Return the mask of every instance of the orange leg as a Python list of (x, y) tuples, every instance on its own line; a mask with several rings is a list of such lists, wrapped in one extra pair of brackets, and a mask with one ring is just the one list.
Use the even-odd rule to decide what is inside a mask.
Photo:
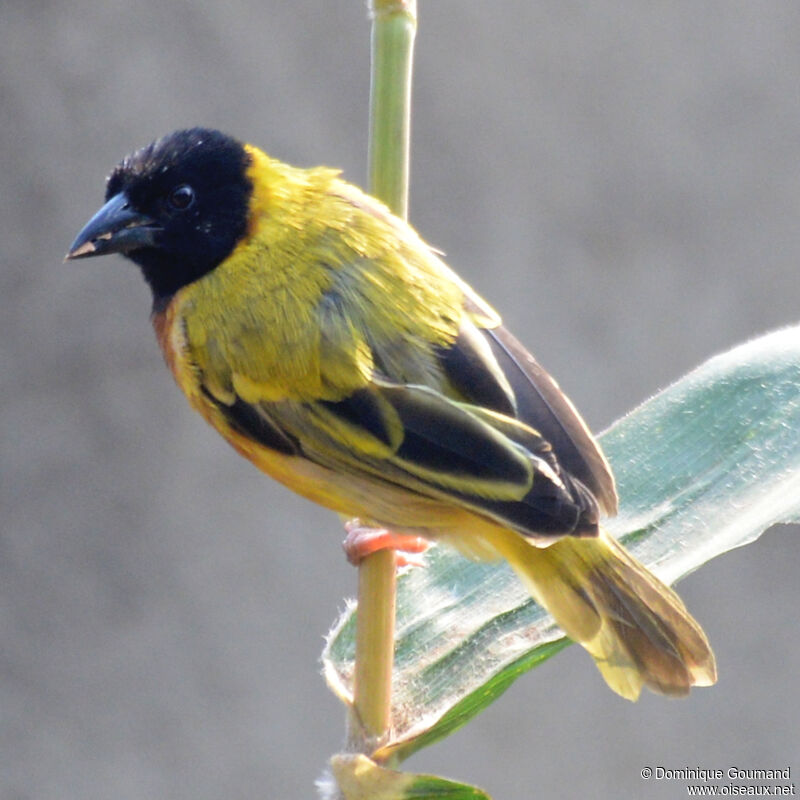
[(398, 566), (419, 566), (423, 564), (423, 559), (415, 559), (412, 555), (425, 553), (430, 543), (422, 537), (411, 534), (396, 533), (385, 528), (374, 528), (362, 525), (359, 519), (351, 519), (344, 524), (347, 535), (343, 543), (343, 547), (349, 562), (356, 566), (366, 557), (379, 550), (390, 549), (397, 551), (397, 560)]

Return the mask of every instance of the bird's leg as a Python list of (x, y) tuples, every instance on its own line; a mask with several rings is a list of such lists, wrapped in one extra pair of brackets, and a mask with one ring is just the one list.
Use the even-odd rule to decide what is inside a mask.
[(384, 528), (375, 528), (363, 525), (359, 519), (347, 520), (344, 525), (347, 535), (343, 543), (343, 547), (349, 562), (356, 566), (365, 558), (376, 551), (390, 549), (397, 551), (397, 566), (420, 566), (424, 563), (423, 559), (413, 557), (425, 552), (430, 543), (421, 536), (410, 534), (397, 533)]

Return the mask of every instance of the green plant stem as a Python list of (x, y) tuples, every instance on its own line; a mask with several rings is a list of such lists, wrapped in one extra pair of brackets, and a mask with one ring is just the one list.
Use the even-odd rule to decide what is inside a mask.
[(354, 747), (371, 754), (382, 742), (391, 725), (391, 684), (393, 663), (396, 595), (396, 553), (392, 550), (381, 550), (365, 558), (359, 567), (358, 606), (354, 676), (354, 708), (359, 726)]
[[(416, 0), (372, 0), (370, 7), (372, 23), (369, 153), (369, 190), (399, 216), (406, 218), (408, 205), (410, 105), (413, 45), (416, 28)], [(386, 550), (368, 556), (360, 563), (353, 707), (349, 736), (351, 748), (370, 754), (385, 738), (391, 729), (391, 684), (394, 649), (394, 628), (397, 560), (394, 551)]]
[(416, 0), (372, 0), (370, 8), (372, 19), (371, 56), (372, 64), (370, 102), (369, 164), (369, 192), (384, 202), (398, 217), (407, 218), (408, 201), (411, 85), (413, 58), (413, 47), (416, 30)]

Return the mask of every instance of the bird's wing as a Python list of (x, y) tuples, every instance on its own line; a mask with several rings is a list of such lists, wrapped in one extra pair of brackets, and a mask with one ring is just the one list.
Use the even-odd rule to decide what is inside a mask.
[[(232, 403), (214, 400), (231, 425), (239, 432), (267, 447), (302, 457), (338, 473), (390, 484), (408, 491), (474, 511), (530, 536), (595, 533), (590, 522), (596, 519), (596, 505), (590, 493), (558, 469), (548, 442), (535, 430), (513, 418), (448, 398), (425, 386), (396, 384), (377, 378), (367, 386), (338, 401), (248, 403), (237, 397)], [(402, 524), (402, 508), (397, 509), (397, 524)]]
[(607, 461), (581, 416), (555, 381), (513, 335), (504, 326), (478, 327), (463, 323), (460, 334), (450, 347), (442, 351), (442, 364), (449, 377), (466, 401), (482, 405), (512, 416), (538, 431), (550, 444), (561, 467), (591, 490), (606, 513), (613, 516), (617, 509), (617, 498), (613, 476)]

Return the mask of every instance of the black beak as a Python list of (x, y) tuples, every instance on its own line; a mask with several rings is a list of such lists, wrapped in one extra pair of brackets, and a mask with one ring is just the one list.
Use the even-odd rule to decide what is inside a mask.
[(112, 253), (125, 253), (145, 247), (152, 247), (158, 245), (158, 236), (162, 230), (154, 219), (133, 209), (125, 193), (121, 192), (113, 196), (90, 220), (80, 232), (70, 247), (64, 260), (69, 260)]

